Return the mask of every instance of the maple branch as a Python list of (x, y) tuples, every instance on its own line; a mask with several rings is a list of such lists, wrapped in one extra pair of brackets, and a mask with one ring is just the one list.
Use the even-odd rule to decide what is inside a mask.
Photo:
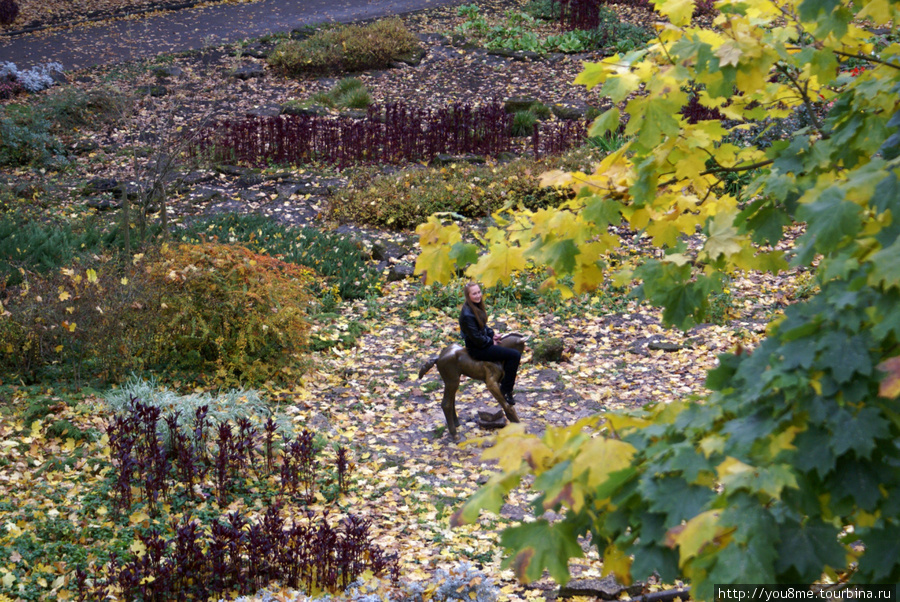
[[(716, 164), (713, 168), (708, 169), (700, 173), (699, 176), (712, 175), (717, 175), (721, 173), (739, 173), (756, 169), (767, 166), (774, 163), (774, 158), (743, 166), (736, 165), (729, 167), (722, 166), (716, 161), (714, 156), (707, 150), (707, 152)], [(659, 183), (657, 187), (664, 187), (674, 184), (678, 181), (676, 177), (667, 181)]]
[(881, 64), (895, 69), (900, 70), (900, 63), (893, 63), (882, 59), (860, 54), (851, 54), (836, 50), (831, 51), (836, 55), (848, 58), (853, 58), (873, 63)]
[(777, 64), (776, 69), (784, 75), (799, 92), (815, 129), (824, 140), (830, 136), (823, 132), (817, 116), (815, 112), (808, 94), (809, 80), (801, 84), (799, 79), (794, 76), (784, 64)]

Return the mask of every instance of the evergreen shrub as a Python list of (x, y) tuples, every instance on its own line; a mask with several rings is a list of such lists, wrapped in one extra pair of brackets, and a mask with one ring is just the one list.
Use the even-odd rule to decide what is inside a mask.
[(49, 122), (31, 108), (23, 105), (12, 104), (0, 107), (0, 166), (15, 167), (33, 164), (50, 165), (64, 161), (64, 150), (62, 144), (51, 132)]
[(370, 95), (362, 82), (356, 78), (344, 78), (337, 83), (334, 87), (329, 90), (314, 94), (309, 100), (309, 104), (316, 104), (332, 108), (348, 108), (365, 109), (372, 103)]
[(535, 126), (539, 120), (537, 115), (530, 110), (514, 113), (512, 122), (510, 127), (512, 136), (517, 137), (524, 137), (532, 135)]

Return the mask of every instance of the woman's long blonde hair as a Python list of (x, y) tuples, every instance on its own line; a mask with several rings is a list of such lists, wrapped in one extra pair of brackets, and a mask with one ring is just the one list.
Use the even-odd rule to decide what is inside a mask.
[(487, 322), (487, 315), (483, 297), (479, 303), (475, 303), (470, 296), (470, 288), (477, 286), (481, 288), (479, 284), (475, 282), (469, 282), (464, 287), (464, 295), (465, 299), (464, 306), (469, 306), (475, 316), (476, 320), (481, 328), (484, 328)]

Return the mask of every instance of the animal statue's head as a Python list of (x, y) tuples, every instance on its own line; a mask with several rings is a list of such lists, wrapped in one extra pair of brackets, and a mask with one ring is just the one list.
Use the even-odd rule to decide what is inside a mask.
[(524, 335), (513, 333), (514, 334), (509, 334), (503, 337), (497, 344), (501, 346), (518, 350), (520, 353), (524, 353), (528, 337)]

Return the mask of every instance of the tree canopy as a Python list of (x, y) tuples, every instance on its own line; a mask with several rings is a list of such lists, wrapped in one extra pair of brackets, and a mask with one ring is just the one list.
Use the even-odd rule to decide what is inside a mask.
[[(465, 242), (457, 225), (433, 217), (418, 230), (423, 251), (416, 265), (427, 281), (449, 281), (460, 269), (490, 287), (529, 265), (546, 268), (546, 285), (573, 295), (593, 290), (607, 277), (637, 285), (638, 295), (662, 307), (665, 322), (685, 328), (704, 320), (708, 295), (722, 289), (729, 275), (740, 270), (815, 269), (819, 293), (789, 308), (769, 326), (766, 340), (755, 350), (722, 355), (707, 379), (708, 397), (602, 416), (534, 437), (517, 428), (506, 428), (488, 455), (499, 459), (502, 470), (455, 515), (458, 522), (473, 522), (481, 509), (498, 510), (504, 495), (527, 475), (534, 475), (536, 521), (506, 530), (501, 540), (520, 579), (534, 580), (547, 568), (556, 580), (568, 580), (567, 559), (582, 554), (575, 538), (589, 533), (608, 571), (626, 582), (656, 573), (669, 582), (680, 575), (691, 581), (696, 599), (711, 599), (713, 584), (813, 582), (823, 578), (869, 582), (896, 582), (900, 577), (900, 448), (900, 220), (900, 52), (897, 0), (771, 0), (720, 1), (714, 28), (691, 27), (691, 0), (658, 0), (655, 7), (666, 19), (650, 47), (586, 65), (576, 80), (610, 98), (614, 105), (592, 124), (591, 136), (622, 129), (629, 141), (586, 173), (545, 173), (545, 184), (571, 187), (578, 194), (561, 206), (533, 211), (509, 206), (477, 243)], [(605, 260), (619, 242), (620, 225), (651, 239), (664, 252), (637, 265), (611, 270)], [(690, 120), (682, 110), (692, 99), (718, 118)], [(802, 127), (781, 138), (773, 133), (779, 119), (800, 119)], [(748, 182), (737, 194), (729, 183), (740, 175)], [(540, 516), (549, 509), (564, 515), (553, 523)], [(794, 223), (803, 233), (793, 241), (786, 238)]]

